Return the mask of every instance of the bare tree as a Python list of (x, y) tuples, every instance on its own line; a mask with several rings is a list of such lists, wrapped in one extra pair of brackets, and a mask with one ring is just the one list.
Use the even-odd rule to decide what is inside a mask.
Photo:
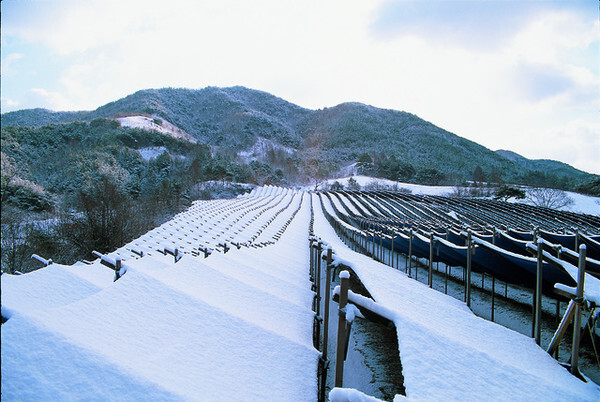
[(1, 232), (1, 270), (8, 273), (12, 274), (16, 271), (21, 271), (24, 264), (31, 253), (26, 240), (29, 234), (32, 230), (32, 224), (24, 216), (24, 214), (17, 209), (12, 207), (2, 207)]
[(574, 203), (573, 199), (568, 196), (565, 191), (560, 190), (556, 189), (544, 188), (532, 188), (527, 193), (527, 199), (531, 201), (534, 205), (548, 208), (557, 209), (565, 207), (573, 204)]
[(3, 152), (1, 152), (1, 164), (0, 173), (1, 177), (0, 194), (2, 205), (7, 198), (9, 193), (9, 187), (17, 176), (17, 172), (14, 166), (14, 161), (8, 156)]

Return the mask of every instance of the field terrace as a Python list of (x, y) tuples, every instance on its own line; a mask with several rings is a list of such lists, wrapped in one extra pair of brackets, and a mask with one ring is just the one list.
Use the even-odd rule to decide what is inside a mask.
[[(93, 261), (67, 266), (41, 259), (48, 266), (25, 275), (2, 275), (2, 390), (3, 399), (22, 399), (315, 400), (319, 397), (322, 339), (318, 337), (323, 304), (316, 303), (333, 290), (322, 287), (324, 270), (316, 280), (311, 269), (309, 234), (334, 251), (334, 265), (347, 268), (368, 290), (373, 299), (366, 301), (351, 295), (356, 303), (366, 303), (395, 325), (400, 350), (389, 350), (400, 355), (406, 393), (395, 399), (436, 400), (483, 399), (528, 400), (535, 398), (558, 400), (599, 400), (599, 386), (575, 378), (530, 338), (475, 316), (465, 304), (411, 279), (406, 273), (358, 252), (356, 244), (349, 246), (344, 231), (376, 244), (374, 233), (365, 230), (364, 219), (382, 225), (400, 211), (413, 221), (420, 215), (477, 224), (476, 217), (456, 207), (441, 213), (428, 205), (394, 203), (376, 194), (327, 194), (263, 187), (235, 199), (198, 201), (175, 218), (115, 251)], [(328, 395), (331, 400), (368, 397), (351, 389), (337, 388)], [(383, 230), (378, 231), (382, 251)], [(332, 349), (331, 362), (337, 357)]]

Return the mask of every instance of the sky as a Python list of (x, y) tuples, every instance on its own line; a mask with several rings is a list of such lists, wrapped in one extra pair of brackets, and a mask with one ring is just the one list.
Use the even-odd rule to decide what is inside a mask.
[(599, 2), (595, 0), (391, 0), (384, 1), (322, 0), (291, 1), (275, 0), (212, 0), (85, 0), (2, 0), (1, 5), (1, 112), (38, 107), (54, 110), (91, 110), (141, 89), (169, 87), (243, 86), (264, 91), (306, 108), (318, 109), (352, 101), (412, 113), (438, 126), (494, 150), (507, 149), (529, 158), (559, 160), (586, 171), (600, 175), (600, 41)]

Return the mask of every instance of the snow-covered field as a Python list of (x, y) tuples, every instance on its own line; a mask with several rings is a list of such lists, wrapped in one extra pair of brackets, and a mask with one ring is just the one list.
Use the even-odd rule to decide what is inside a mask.
[[(402, 272), (350, 250), (338, 237), (325, 218), (318, 195), (267, 186), (231, 200), (196, 201), (190, 209), (105, 257), (109, 262), (121, 257), (125, 274), (113, 283), (114, 272), (96, 260), (90, 265), (81, 263), (70, 266), (55, 264), (22, 276), (2, 275), (2, 316), (9, 319), (1, 326), (2, 398), (8, 400), (311, 400), (317, 400), (317, 370), (320, 353), (313, 346), (313, 292), (309, 275), (308, 231), (312, 205), (314, 213), (314, 232), (332, 247), (337, 259), (351, 267), (374, 298), (373, 307), (395, 323), (399, 348), (403, 370), (407, 399), (421, 400), (600, 400), (600, 387), (574, 378), (530, 338), (475, 316), (465, 304), (414, 281)], [(335, 400), (373, 400), (350, 389), (335, 389), (329, 396)]]
[[(333, 248), (338, 262), (351, 267), (377, 303), (371, 308), (395, 323), (407, 397), (416, 400), (530, 400), (538, 398), (552, 400), (597, 400), (600, 396), (600, 388), (594, 383), (585, 384), (571, 375), (554, 360), (530, 338), (474, 315), (462, 302), (431, 289), (425, 285), (409, 278), (402, 272), (349, 249), (339, 238), (324, 217), (318, 202), (312, 202), (315, 207), (315, 232)], [(332, 205), (324, 198), (325, 207), (333, 211)]]
[[(348, 189), (348, 180), (353, 177), (360, 186), (363, 187), (377, 183), (386, 186), (402, 188), (410, 190), (413, 194), (432, 195), (447, 196), (451, 194), (455, 191), (455, 187), (451, 186), (432, 186), (413, 184), (409, 183), (397, 182), (390, 180), (358, 175), (337, 179), (331, 179), (327, 181), (328, 185), (338, 182)], [(573, 204), (559, 209), (563, 210), (600, 216), (600, 197), (596, 197), (570, 192), (565, 193), (573, 200)], [(532, 204), (527, 200), (517, 200), (519, 202)]]
[[(144, 400), (202, 399), (209, 400), (315, 400), (318, 352), (312, 347), (312, 294), (308, 277), (307, 235), (310, 210), (303, 194), (287, 193), (230, 201), (218, 208), (221, 212), (228, 207), (241, 207), (237, 223), (232, 228), (242, 234), (253, 232), (259, 238), (265, 220), (277, 221), (278, 229), (288, 225), (277, 247), (235, 249), (226, 254), (216, 251), (207, 259), (186, 254), (175, 264), (173, 256), (159, 253), (160, 248), (175, 243), (191, 247), (177, 230), (192, 228), (201, 222), (212, 229), (203, 242), (213, 244), (226, 223), (218, 212), (211, 220), (189, 213), (180, 217), (178, 228), (168, 224), (154, 231), (156, 242), (146, 241), (146, 256), (138, 259), (129, 256), (128, 245), (111, 256), (122, 255), (127, 272), (113, 284), (113, 271), (96, 262), (91, 265), (62, 266), (55, 264), (23, 276), (2, 275), (2, 316), (10, 318), (2, 327), (2, 397), (11, 400), (45, 399)], [(253, 208), (259, 206), (261, 221), (251, 231)], [(289, 219), (295, 210), (298, 219)]]

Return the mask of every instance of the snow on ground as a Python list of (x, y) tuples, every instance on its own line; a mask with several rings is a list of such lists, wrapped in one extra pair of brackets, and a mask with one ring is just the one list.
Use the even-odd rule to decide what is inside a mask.
[(295, 150), (289, 147), (284, 146), (276, 143), (269, 139), (262, 137), (258, 137), (256, 141), (249, 150), (242, 151), (238, 152), (238, 156), (242, 158), (245, 163), (255, 160), (265, 159), (269, 152), (277, 151), (282, 152), (288, 155), (294, 154)]
[[(65, 266), (57, 264), (20, 276), (2, 275), (2, 315), (8, 319), (1, 330), (2, 399), (187, 400), (316, 400), (317, 391), (317, 363), (320, 354), (312, 347), (313, 297), (309, 282), (308, 227), (311, 196), (315, 210), (314, 232), (332, 245), (337, 257), (347, 261), (379, 305), (380, 311), (395, 322), (408, 399), (431, 400), (499, 399), (504, 400), (600, 400), (599, 387), (578, 381), (534, 343), (532, 339), (475, 316), (463, 303), (414, 281), (401, 272), (352, 251), (342, 243), (324, 217), (318, 195), (267, 186), (231, 200), (197, 201), (189, 210), (111, 254), (122, 256), (126, 274), (113, 283), (114, 272), (98, 262)], [(364, 399), (368, 397), (351, 390), (335, 390), (330, 396), (335, 400)], [(238, 238), (246, 239), (246, 247), (233, 247), (226, 253), (216, 247), (221, 241), (234, 242)], [(165, 247), (179, 247), (183, 254), (176, 264), (174, 256), (163, 253)], [(196, 252), (201, 243), (216, 248), (208, 258)], [(131, 251), (135, 246), (146, 253), (141, 259)]]
[(141, 157), (146, 161), (148, 161), (157, 157), (167, 150), (166, 147), (162, 146), (159, 146), (155, 147), (149, 147), (137, 149)]
[[(447, 196), (455, 191), (455, 187), (451, 186), (432, 186), (398, 182), (390, 180), (358, 175), (353, 177), (361, 187), (374, 183), (391, 187), (396, 186), (400, 189), (408, 189), (414, 194)], [(570, 192), (565, 193), (573, 200), (573, 204), (559, 209), (562, 210), (574, 212), (600, 216), (600, 197), (596, 197)], [(349, 177), (337, 179), (331, 179), (327, 181), (328, 186), (336, 182), (336, 181), (344, 186), (347, 190)], [(526, 200), (512, 201), (532, 204)], [(324, 187), (321, 184), (320, 188)]]
[(574, 202), (573, 204), (568, 206), (560, 209), (574, 212), (600, 216), (600, 197), (595, 197), (576, 193), (572, 192), (566, 192), (567, 194)]
[[(360, 175), (330, 180), (326, 181), (330, 185), (336, 182), (336, 181), (341, 184), (348, 190), (348, 180), (352, 177), (361, 187), (365, 187), (366, 185), (376, 183), (380, 185), (409, 189), (413, 194), (434, 195), (446, 195), (453, 191), (454, 186), (431, 186), (406, 183)], [(319, 188), (323, 188), (322, 184)]]
[[(123, 260), (128, 272), (117, 281), (100, 287), (103, 278), (88, 276), (83, 270), (96, 268), (112, 278), (113, 272), (96, 261), (91, 265), (67, 267), (55, 265), (21, 276), (2, 275), (3, 305), (7, 305), (9, 320), (2, 325), (2, 399), (189, 400), (314, 400), (317, 393), (317, 364), (319, 353), (312, 347), (312, 326), (314, 317), (308, 272), (308, 222), (310, 218), (309, 204), (305, 199), (296, 217), (287, 227), (276, 246), (254, 249), (232, 249), (227, 254), (217, 253), (206, 259), (185, 254), (175, 265), (173, 257), (154, 252), (141, 258)], [(275, 211), (271, 208), (262, 215), (262, 220), (272, 219)], [(220, 225), (220, 216), (216, 213), (210, 223)], [(240, 199), (224, 201), (237, 205), (245, 203)], [(174, 229), (173, 238), (180, 236)]]
[(144, 130), (151, 131), (155, 131), (177, 138), (186, 140), (194, 143), (197, 141), (193, 137), (184, 131), (161, 118), (157, 116), (150, 117), (146, 116), (137, 115), (135, 116), (128, 116), (115, 119), (124, 127), (138, 128)]
[[(600, 400), (600, 388), (594, 383), (583, 383), (562, 367), (530, 338), (474, 315), (462, 302), (429, 288), (425, 285), (407, 277), (404, 273), (351, 250), (339, 239), (324, 217), (317, 194), (312, 196), (315, 209), (314, 232), (324, 240), (330, 243), (337, 257), (348, 262), (380, 307), (380, 312), (395, 322), (407, 398), (419, 400), (454, 400), (477, 399), (500, 400)], [(324, 197), (326, 207), (331, 207)]]

